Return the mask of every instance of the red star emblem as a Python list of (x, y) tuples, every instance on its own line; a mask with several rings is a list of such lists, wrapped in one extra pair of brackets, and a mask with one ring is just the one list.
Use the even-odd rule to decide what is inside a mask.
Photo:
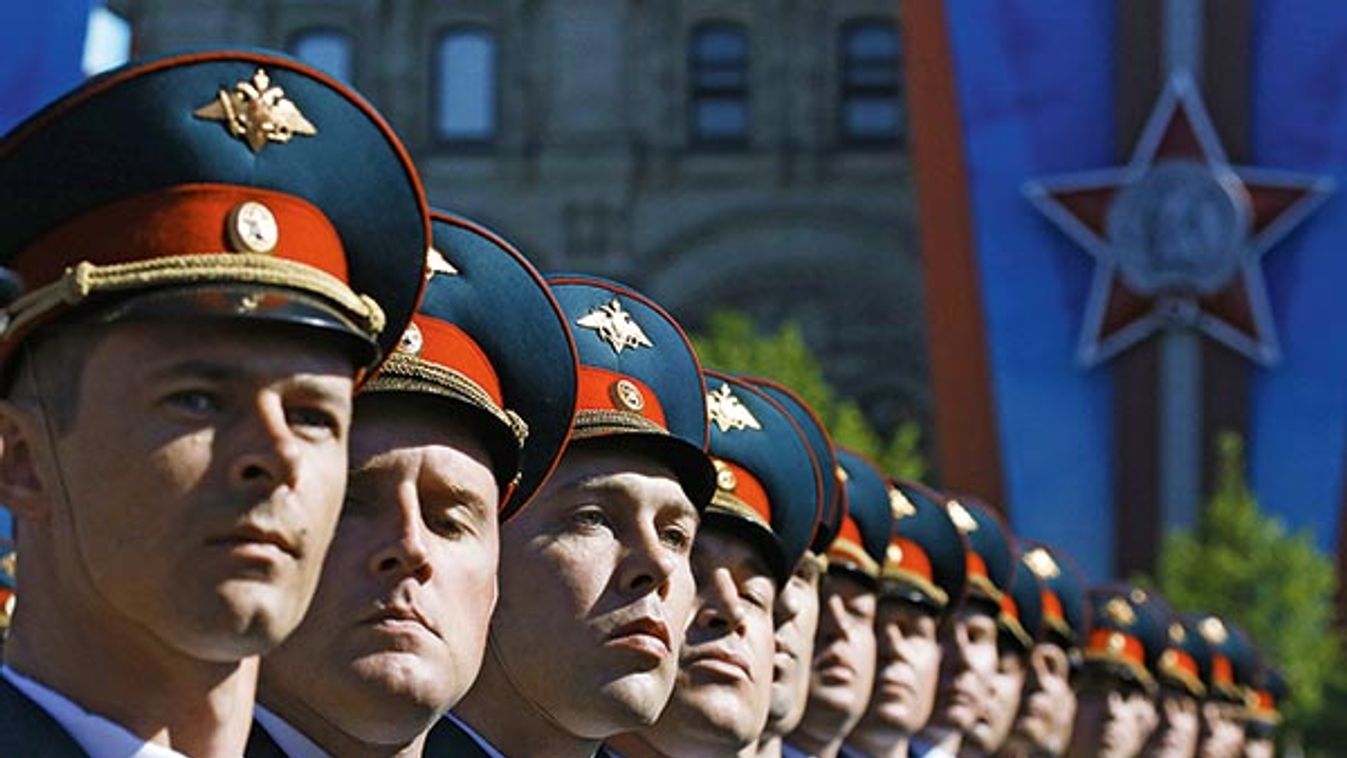
[(1265, 365), (1277, 361), (1279, 350), (1261, 268), (1261, 257), (1324, 200), (1334, 187), (1330, 178), (1230, 165), (1192, 81), (1183, 75), (1171, 79), (1158, 101), (1126, 166), (1030, 181), (1024, 192), (1042, 213), (1095, 258), (1095, 270), (1079, 344), (1079, 358), (1087, 365), (1096, 365), (1166, 326), (1193, 328)]

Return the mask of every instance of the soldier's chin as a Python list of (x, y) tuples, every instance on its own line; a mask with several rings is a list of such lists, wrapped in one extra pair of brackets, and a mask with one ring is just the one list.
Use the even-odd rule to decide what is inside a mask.
[(859, 697), (850, 683), (840, 684), (821, 684), (816, 681), (811, 684), (810, 697), (811, 708), (824, 711), (833, 712), (844, 718), (850, 716), (859, 709), (857, 703)]
[(225, 614), (219, 614), (218, 622), (190, 623), (160, 635), (174, 648), (186, 656), (204, 662), (224, 664), (237, 663), (248, 658), (264, 655), (276, 646), (283, 637), (276, 630), (276, 626), (266, 613), (259, 613), (242, 618)]
[(927, 718), (920, 718), (914, 705), (906, 700), (898, 699), (871, 707), (871, 713), (867, 713), (867, 719), (873, 716), (874, 720), (886, 726), (899, 728), (908, 733), (916, 733), (926, 724)]
[(962, 704), (949, 704), (937, 709), (933, 717), (933, 722), (945, 727), (966, 733), (970, 733), (977, 720), (977, 714), (975, 710)]
[(1035, 715), (1025, 717), (1016, 723), (1012, 733), (1018, 736), (1031, 745), (1043, 749), (1048, 749), (1049, 737), (1049, 726), (1042, 718)]
[(185, 614), (187, 633), (178, 648), (201, 660), (224, 663), (265, 654), (275, 647), (298, 627), (308, 602), (300, 602), (283, 588), (272, 584), (249, 581), (228, 581), (218, 587), (213, 608), (198, 608), (196, 614)]
[(431, 725), (438, 716), (461, 699), (471, 683), (446, 671), (443, 662), (412, 654), (387, 653), (366, 656), (351, 662), (342, 688), (348, 697), (355, 695), (359, 699), (342, 701), (356, 706), (340, 711), (330, 707), (328, 715), (343, 722), (343, 730), (369, 744), (401, 744), (409, 742)]
[(675, 693), (675, 697), (667, 710), (677, 713), (679, 717), (675, 723), (682, 728), (701, 733), (724, 747), (724, 755), (735, 755), (751, 744), (761, 732), (765, 721), (761, 708), (753, 705), (751, 697), (746, 700), (736, 688), (722, 686), (716, 685), (699, 687), (686, 698), (681, 688)]
[(587, 731), (604, 733), (584, 734), (588, 738), (603, 738), (627, 731), (631, 731), (649, 726), (657, 720), (672, 696), (675, 678), (673, 671), (665, 672), (662, 667), (646, 671), (627, 674), (616, 679), (601, 687), (599, 696), (604, 702), (604, 717)]
[(1100, 741), (1100, 758), (1129, 757), (1136, 753), (1135, 736), (1131, 730), (1115, 722), (1107, 724), (1104, 729)]
[(772, 695), (769, 708), (768, 725), (769, 729), (779, 724), (790, 716), (794, 707), (796, 698), (793, 688), (781, 682), (773, 682)]

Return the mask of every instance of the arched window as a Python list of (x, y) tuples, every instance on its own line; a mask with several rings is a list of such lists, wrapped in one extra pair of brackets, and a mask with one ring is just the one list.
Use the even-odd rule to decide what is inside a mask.
[(692, 32), (689, 47), (689, 97), (692, 141), (699, 143), (741, 143), (747, 139), (749, 124), (749, 47), (747, 34), (742, 25), (724, 22), (711, 22), (698, 25)]
[(901, 64), (898, 32), (893, 23), (887, 20), (860, 20), (846, 23), (841, 32), (840, 128), (843, 139), (850, 142), (871, 143), (886, 143), (898, 141), (902, 137), (904, 117), (901, 100)]
[(315, 28), (300, 31), (291, 38), (288, 48), (291, 55), (313, 67), (322, 71), (343, 82), (352, 83), (354, 48), (350, 34), (331, 28)]
[(435, 131), (440, 139), (452, 142), (489, 142), (495, 137), (497, 126), (496, 122), (497, 46), (495, 35), (489, 30), (477, 27), (452, 29), (440, 38), (436, 52)]

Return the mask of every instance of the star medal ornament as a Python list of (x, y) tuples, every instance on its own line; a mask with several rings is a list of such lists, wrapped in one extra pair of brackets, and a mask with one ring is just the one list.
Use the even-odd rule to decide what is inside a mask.
[(1096, 260), (1077, 356), (1085, 366), (1097, 365), (1169, 325), (1193, 328), (1265, 366), (1280, 356), (1261, 266), (1263, 255), (1325, 200), (1333, 188), (1332, 178), (1230, 165), (1191, 77), (1181, 74), (1170, 79), (1144, 129), (1127, 166), (1029, 181), (1024, 193), (1043, 214)]

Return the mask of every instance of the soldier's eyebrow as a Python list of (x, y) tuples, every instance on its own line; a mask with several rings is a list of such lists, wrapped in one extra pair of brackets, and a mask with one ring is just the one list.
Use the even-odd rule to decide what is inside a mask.
[(666, 500), (665, 507), (676, 511), (676, 517), (689, 519), (697, 522), (701, 522), (701, 514), (693, 504), (685, 498)]
[(755, 574), (765, 576), (771, 578), (774, 585), (778, 584), (775, 573), (770, 567), (767, 560), (755, 550), (748, 558), (746, 565), (749, 570)]
[[(385, 480), (401, 480), (404, 473), (396, 463), (391, 463), (384, 457), (376, 455), (358, 463), (354, 463), (348, 467), (347, 478), (348, 494), (354, 491), (363, 495), (363, 489), (373, 486)], [(497, 509), (497, 503), (484, 497), (476, 490), (447, 477), (435, 476), (430, 479), (430, 488), (423, 487), (418, 479), (417, 484), (418, 494), (429, 491), (435, 494), (447, 495), (459, 503), (493, 516)]]
[(317, 374), (299, 374), (289, 378), (284, 382), (287, 389), (308, 399), (345, 405), (349, 405), (353, 402), (350, 384), (344, 381), (333, 381), (333, 377)]
[(613, 479), (611, 474), (602, 473), (586, 475), (564, 484), (561, 488), (562, 492), (578, 493), (614, 494), (626, 499), (632, 499), (629, 489)]
[(447, 494), (459, 504), (467, 506), (472, 509), (480, 511), (485, 514), (494, 516), (497, 506), (495, 502), (490, 502), (476, 490), (462, 485), (456, 482), (438, 478), (435, 483), (436, 492)]
[(198, 359), (175, 361), (151, 369), (144, 378), (149, 381), (153, 381), (183, 377), (192, 377), (215, 381), (224, 381), (247, 376), (249, 372), (245, 371), (236, 364)]
[[(151, 369), (146, 375), (144, 381), (151, 382), (188, 378), (199, 379), (214, 383), (237, 381), (255, 381), (259, 379), (272, 380), (268, 372), (255, 370), (232, 362), (201, 359), (187, 359), (168, 363)], [(300, 393), (313, 400), (350, 403), (349, 385), (342, 384), (340, 389), (331, 382), (325, 380), (328, 376), (318, 373), (297, 373), (282, 380), (289, 391)]]

